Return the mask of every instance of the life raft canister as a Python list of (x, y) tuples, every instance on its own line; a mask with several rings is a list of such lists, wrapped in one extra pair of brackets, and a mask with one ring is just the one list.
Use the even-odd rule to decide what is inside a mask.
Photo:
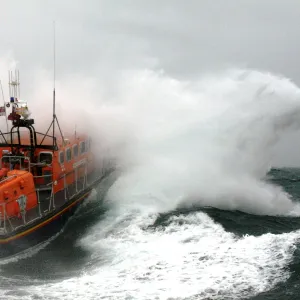
[[(18, 170), (14, 170), (7, 172), (7, 180), (4, 180), (2, 184), (0, 183), (0, 212), (2, 216), (11, 217), (20, 217), (21, 209), (20, 204), (24, 206), (23, 210), (27, 211), (37, 206), (37, 197), (35, 188), (34, 183), (33, 176), (30, 172)], [(25, 197), (27, 201), (21, 201)]]

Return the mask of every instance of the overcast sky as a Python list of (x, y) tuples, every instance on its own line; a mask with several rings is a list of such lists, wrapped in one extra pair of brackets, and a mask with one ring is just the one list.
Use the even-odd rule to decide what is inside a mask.
[(300, 2), (296, 0), (191, 0), (187, 1), (169, 0), (160, 1), (152, 0), (88, 0), (84, 1), (68, 0), (1, 0), (0, 20), (1, 54), (11, 51), (23, 67), (30, 68), (34, 65), (50, 66), (52, 59), (52, 21), (56, 20), (57, 42), (57, 54), (58, 68), (60, 72), (87, 71), (103, 65), (106, 67), (151, 66), (165, 69), (168, 73), (191, 75), (196, 74), (205, 69), (219, 68), (223, 65), (246, 66), (281, 73), (300, 83), (300, 76), (298, 64), (300, 43), (298, 34), (300, 11)]
[[(132, 68), (142, 68), (163, 69), (171, 76), (182, 78), (197, 76), (203, 72), (230, 66), (260, 69), (282, 74), (300, 85), (299, 55), (300, 51), (299, 27), (300, 21), (300, 0), (143, 0), (18, 0), (0, 0), (0, 58), (11, 57), (19, 62), (18, 67), (26, 81), (30, 81), (31, 72), (37, 68), (52, 69), (53, 31), (53, 19), (56, 23), (56, 37), (57, 77), (78, 73), (84, 76), (98, 76), (99, 80), (114, 76), (117, 70)], [(293, 157), (297, 156), (298, 144), (291, 147), (286, 146), (288, 139), (280, 146), (281, 151), (294, 151)]]

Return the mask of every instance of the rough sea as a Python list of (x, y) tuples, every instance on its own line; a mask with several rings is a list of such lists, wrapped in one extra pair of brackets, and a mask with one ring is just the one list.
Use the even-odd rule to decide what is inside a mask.
[[(194, 207), (172, 210), (165, 213), (152, 213), (148, 211), (134, 210), (123, 215), (115, 215), (115, 208), (105, 201), (105, 196), (111, 184), (108, 178), (80, 209), (59, 235), (45, 244), (13, 258), (0, 262), (1, 290), (0, 299), (149, 299), (298, 299), (300, 291), (299, 279), (300, 241), (300, 217), (292, 217), (256, 215), (234, 210), (224, 210), (211, 207)], [(300, 195), (300, 169), (272, 169), (268, 175), (268, 180), (281, 186), (297, 200)]]

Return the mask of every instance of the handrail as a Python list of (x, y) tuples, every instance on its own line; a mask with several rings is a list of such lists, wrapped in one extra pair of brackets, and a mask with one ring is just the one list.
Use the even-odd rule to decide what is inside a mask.
[[(22, 225), (18, 220), (17, 222), (16, 216), (7, 216), (6, 209), (6, 202), (0, 203), (0, 208), (3, 207), (3, 215), (0, 215), (0, 234), (2, 234), (1, 230), (3, 230), (7, 233), (8, 232), (12, 232), (37, 220), (43, 217), (48, 213), (55, 210), (55, 198), (54, 187), (58, 182), (64, 182), (63, 187), (60, 191), (64, 191), (65, 195), (65, 202), (69, 201), (75, 197), (79, 194), (82, 193), (85, 188), (94, 184), (99, 178), (88, 184), (88, 175), (87, 171), (88, 167), (88, 160), (84, 164), (77, 167), (71, 172), (65, 173), (62, 177), (48, 183), (43, 186), (51, 186), (51, 190), (50, 197), (45, 199), (41, 201), (40, 194), (42, 190), (37, 185), (34, 191), (29, 194), (36, 193), (37, 197), (36, 215), (32, 216), (33, 218), (27, 220), (26, 215), (22, 216)], [(68, 184), (66, 178), (73, 173), (75, 175), (72, 183)], [(32, 176), (35, 178), (47, 178), (52, 176), (52, 174), (46, 174), (48, 175), (36, 176)], [(83, 173), (79, 177), (78, 170), (84, 167), (85, 168)], [(78, 190), (77, 187), (78, 182), (80, 187)], [(42, 211), (42, 210), (47, 207), (46, 211)], [(17, 177), (17, 175), (14, 175), (10, 177)], [(103, 176), (102, 172), (100, 176)], [(48, 202), (42, 202), (46, 200)], [(47, 205), (46, 207), (43, 205)], [(9, 223), (9, 227), (7, 227)]]
[[(3, 163), (8, 163), (10, 166), (10, 171), (11, 170), (15, 168), (11, 168), (11, 165), (14, 164), (19, 164), (21, 170), (27, 170), (30, 172), (31, 168), (30, 170), (31, 163), (30, 162), (30, 157), (23, 155), (14, 155), (8, 154), (10, 155), (4, 155), (1, 157), (0, 164), (0, 168), (2, 168)], [(26, 164), (28, 164), (28, 167), (25, 167), (25, 161), (26, 159)], [(5, 162), (4, 161), (4, 160), (9, 160)], [(23, 160), (23, 164), (22, 162)]]

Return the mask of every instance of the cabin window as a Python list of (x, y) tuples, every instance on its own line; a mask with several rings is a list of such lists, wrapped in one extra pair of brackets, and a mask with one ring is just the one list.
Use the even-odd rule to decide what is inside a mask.
[(49, 164), (53, 163), (52, 162), (52, 153), (50, 152), (41, 152), (39, 155), (39, 162)]
[(82, 155), (85, 151), (85, 142), (81, 142), (80, 145), (80, 155)]
[(91, 138), (88, 138), (85, 143), (85, 148), (86, 152), (90, 151), (91, 147)]
[(63, 164), (64, 162), (64, 153), (65, 152), (61, 151), (59, 153), (59, 160), (60, 164)]
[(71, 161), (72, 157), (71, 153), (71, 149), (69, 148), (67, 148), (66, 151), (66, 161), (69, 161), (67, 162)]
[(76, 143), (73, 147), (73, 156), (76, 158), (78, 155), (78, 146)]

